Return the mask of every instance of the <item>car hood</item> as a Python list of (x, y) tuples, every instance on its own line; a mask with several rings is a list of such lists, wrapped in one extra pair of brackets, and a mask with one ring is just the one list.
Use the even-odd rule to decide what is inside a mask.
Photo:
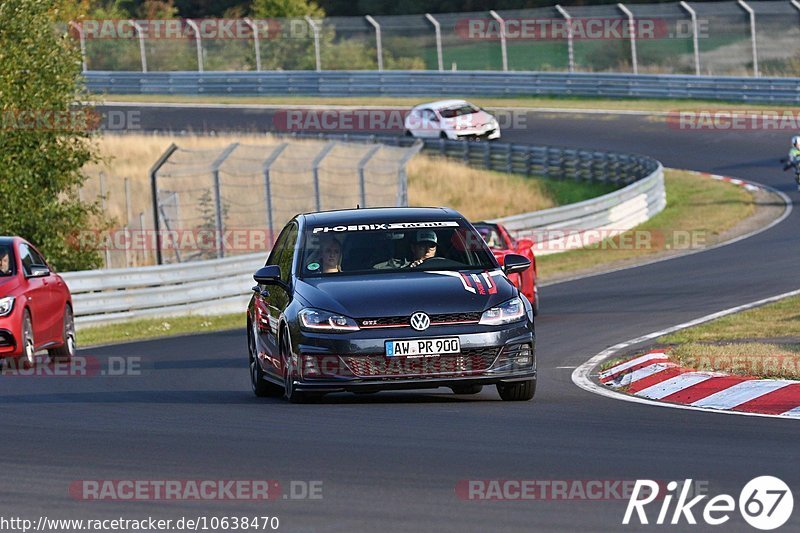
[(310, 306), (358, 318), (389, 316), (405, 316), (420, 311), (428, 313), (480, 312), (515, 296), (517, 292), (512, 283), (498, 270), (492, 275), (488, 272), (471, 271), (462, 273), (450, 271), (372, 274), (368, 275), (340, 275), (322, 278), (307, 278), (297, 282), (296, 291)]
[(448, 119), (444, 119), (444, 124), (448, 127), (453, 128), (457, 124), (462, 124), (471, 127), (479, 127), (490, 122), (494, 117), (490, 114), (484, 111), (480, 111), (469, 115), (465, 115)]
[(12, 294), (18, 288), (20, 284), (19, 279), (15, 276), (0, 276), (0, 297), (4, 297)]

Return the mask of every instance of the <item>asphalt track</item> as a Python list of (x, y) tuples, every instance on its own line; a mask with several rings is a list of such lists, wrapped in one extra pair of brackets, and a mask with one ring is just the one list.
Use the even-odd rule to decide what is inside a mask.
[[(733, 306), (798, 288), (797, 273), (800, 262), (800, 209), (769, 231), (732, 245), (678, 259), (543, 288), (543, 313), (536, 323), (540, 378), (535, 402), (502, 403), (493, 388), (473, 397), (452, 395), (449, 391), (384, 393), (370, 396), (335, 395), (316, 405), (288, 405), (282, 401), (256, 399), (249, 390), (243, 330), (92, 349), (83, 355), (141, 357), (145, 370), (141, 376), (78, 378), (0, 377), (0, 441), (3, 451), (0, 497), (4, 516), (79, 518), (278, 515), (284, 531), (485, 531), (620, 530), (626, 501), (463, 501), (454, 490), (459, 479), (603, 480), (707, 480), (710, 494), (738, 494), (747, 481), (759, 475), (777, 475), (789, 484), (800, 502), (800, 425), (795, 421), (672, 410), (617, 401), (580, 390), (569, 380), (574, 367), (612, 344)], [(505, 132), (504, 140), (637, 152), (654, 156), (669, 166), (731, 175), (771, 185), (798, 201), (790, 175), (777, 167), (792, 132), (681, 132), (648, 117), (530, 113), (525, 128)], [(287, 491), (290, 480), (322, 480), (324, 496), (319, 500), (173, 502), (76, 501), (67, 493), (70, 482), (85, 479), (276, 479)], [(140, 121), (144, 129), (267, 129), (272, 110), (143, 110)], [(724, 529), (751, 530), (736, 511)], [(784, 530), (800, 529), (797, 510)], [(682, 523), (675, 530), (711, 529)], [(659, 508), (653, 506), (648, 516), (654, 521)]]

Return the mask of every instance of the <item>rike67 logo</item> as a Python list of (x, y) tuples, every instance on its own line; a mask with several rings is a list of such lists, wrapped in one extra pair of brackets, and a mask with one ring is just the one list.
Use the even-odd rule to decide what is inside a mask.
[(745, 521), (753, 527), (762, 530), (773, 530), (785, 524), (791, 516), (793, 508), (793, 495), (788, 485), (778, 478), (771, 476), (760, 476), (749, 481), (744, 487), (738, 497), (738, 502), (731, 495), (721, 494), (704, 501), (709, 495), (691, 495), (692, 479), (685, 480), (682, 485), (675, 481), (668, 482), (665, 495), (659, 493), (659, 483), (652, 480), (637, 480), (627, 506), (622, 523), (625, 525), (638, 523), (643, 525), (650, 524), (653, 516), (648, 516), (645, 507), (660, 498), (661, 503), (655, 523), (659, 525), (668, 524), (676, 525), (683, 523), (697, 525), (696, 512), (707, 525), (722, 525), (729, 521), (731, 515), (737, 508)]

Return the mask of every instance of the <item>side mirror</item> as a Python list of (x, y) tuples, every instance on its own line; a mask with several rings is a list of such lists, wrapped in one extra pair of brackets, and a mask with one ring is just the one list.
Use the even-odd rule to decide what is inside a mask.
[(34, 278), (48, 277), (51, 273), (50, 269), (45, 265), (33, 265), (29, 268), (31, 268), (31, 274), (27, 277)]
[(505, 256), (503, 269), (506, 274), (519, 273), (528, 269), (531, 265), (531, 261), (527, 258), (521, 255), (515, 254), (509, 254)]
[(255, 273), (253, 277), (256, 282), (263, 285), (276, 284), (282, 284), (280, 268), (278, 265), (270, 265), (261, 268)]

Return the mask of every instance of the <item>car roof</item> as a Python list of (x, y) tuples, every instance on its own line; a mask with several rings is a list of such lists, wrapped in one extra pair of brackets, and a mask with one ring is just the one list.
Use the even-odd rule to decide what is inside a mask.
[(450, 208), (442, 207), (384, 207), (380, 208), (349, 209), (311, 213), (300, 215), (305, 218), (306, 224), (311, 226), (351, 224), (369, 224), (393, 222), (422, 222), (459, 219), (464, 219), (463, 215)]
[(415, 108), (424, 108), (443, 109), (460, 106), (470, 103), (464, 100), (454, 99), (450, 99), (448, 100), (443, 100), (435, 101), (417, 105)]

